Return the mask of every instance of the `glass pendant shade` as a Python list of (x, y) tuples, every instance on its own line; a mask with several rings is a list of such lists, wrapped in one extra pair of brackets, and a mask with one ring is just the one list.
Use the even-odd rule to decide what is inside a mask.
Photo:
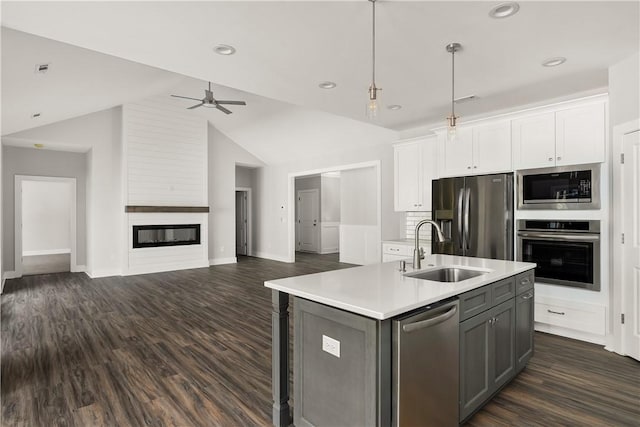
[(457, 139), (457, 130), (456, 121), (458, 117), (452, 115), (452, 116), (447, 117), (448, 124), (447, 129), (447, 141), (451, 142), (455, 142)]
[(381, 89), (375, 86), (375, 66), (376, 50), (375, 46), (376, 36), (376, 31), (375, 4), (376, 0), (368, 0), (372, 5), (372, 80), (368, 90), (369, 94), (369, 98), (366, 105), (365, 115), (367, 119), (371, 120), (376, 118), (378, 113), (378, 101), (377, 99), (378, 93)]

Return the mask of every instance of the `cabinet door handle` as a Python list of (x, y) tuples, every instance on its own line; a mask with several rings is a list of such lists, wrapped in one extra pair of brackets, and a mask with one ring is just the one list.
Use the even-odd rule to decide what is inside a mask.
[(468, 166), (467, 169), (471, 169), (471, 166)]
[(478, 166), (473, 166), (474, 169), (478, 168), (476, 167)]
[(549, 161), (553, 161), (553, 157), (549, 157), (548, 159)]
[(561, 312), (553, 311), (548, 309), (547, 311), (550, 313), (555, 314), (561, 315), (565, 315), (565, 312)]
[(557, 160), (561, 160), (561, 157), (557, 157)]
[(531, 291), (530, 293), (523, 295), (522, 299), (525, 300), (531, 299), (533, 297), (533, 293)]
[(529, 284), (530, 282), (530, 281), (529, 277), (528, 277), (521, 279), (521, 283), (522, 285)]

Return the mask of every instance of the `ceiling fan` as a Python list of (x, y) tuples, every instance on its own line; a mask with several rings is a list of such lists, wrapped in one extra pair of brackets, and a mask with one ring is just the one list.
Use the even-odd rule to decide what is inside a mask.
[(205, 90), (205, 97), (201, 99), (194, 98), (176, 95), (170, 95), (173, 97), (187, 99), (201, 102), (186, 109), (194, 109), (203, 106), (209, 108), (216, 108), (226, 114), (230, 114), (233, 113), (222, 105), (246, 105), (246, 102), (242, 101), (224, 100), (216, 100), (213, 96), (211, 89), (211, 82), (209, 82), (208, 89), (209, 90)]

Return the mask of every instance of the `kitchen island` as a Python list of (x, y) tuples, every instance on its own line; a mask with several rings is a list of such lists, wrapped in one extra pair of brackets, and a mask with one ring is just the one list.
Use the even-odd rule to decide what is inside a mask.
[[(290, 424), (289, 395), (289, 295), (293, 295), (295, 314), (294, 357), (295, 425), (404, 425), (406, 420), (415, 419), (409, 400), (413, 395), (398, 378), (411, 377), (404, 354), (399, 353), (399, 326), (405, 317), (433, 308), (438, 316), (455, 319), (455, 329), (449, 335), (447, 350), (456, 357), (443, 355), (455, 369), (447, 383), (456, 393), (447, 400), (455, 406), (446, 417), (448, 425), (456, 425), (469, 417), (522, 369), (532, 354), (533, 308), (533, 269), (536, 264), (444, 255), (430, 255), (423, 260), (423, 269), (415, 271), (408, 266), (406, 272), (399, 271), (399, 262), (378, 264), (264, 282), (272, 291), (274, 425), (285, 426)], [(456, 306), (445, 313), (439, 307), (446, 302)], [(440, 353), (432, 347), (431, 353)], [(459, 279), (453, 282), (441, 281)]]

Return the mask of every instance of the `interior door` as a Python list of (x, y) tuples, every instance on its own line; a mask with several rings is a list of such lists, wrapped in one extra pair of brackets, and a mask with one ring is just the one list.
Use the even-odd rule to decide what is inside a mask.
[(623, 294), (625, 321), (624, 343), (625, 353), (640, 361), (640, 130), (623, 136), (623, 142), (624, 164), (622, 165), (623, 185), (621, 201), (623, 216), (624, 248), (623, 277)]
[(309, 252), (319, 252), (319, 190), (316, 189), (298, 191), (297, 196), (297, 206), (298, 250)]
[(247, 219), (247, 193), (243, 191), (236, 191), (236, 254), (241, 255), (247, 255), (247, 226), (248, 228)]

